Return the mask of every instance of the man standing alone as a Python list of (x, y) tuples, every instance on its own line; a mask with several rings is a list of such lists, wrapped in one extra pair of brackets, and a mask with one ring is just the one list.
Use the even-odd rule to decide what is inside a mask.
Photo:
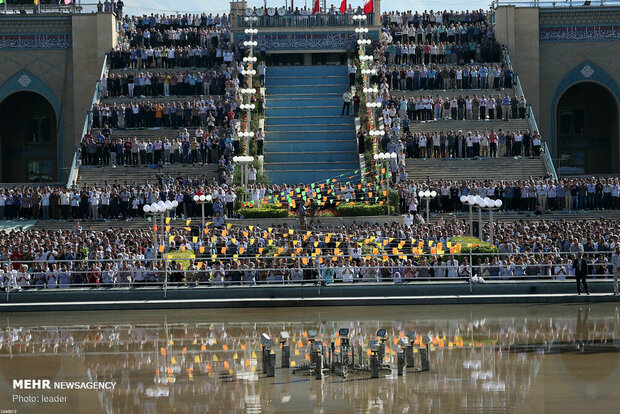
[(580, 283), (582, 280), (584, 288), (586, 294), (589, 295), (590, 293), (587, 286), (586, 278), (588, 270), (588, 263), (586, 257), (583, 253), (579, 253), (576, 260), (573, 263), (573, 267), (575, 271), (575, 276), (577, 288), (578, 295), (581, 295)]
[(348, 89), (343, 95), (343, 104), (341, 114), (341, 116), (344, 116), (345, 110), (346, 107), (346, 113), (347, 117), (349, 115), (352, 97), (351, 91)]
[(618, 289), (618, 280), (620, 276), (620, 247), (616, 241), (616, 246), (615, 251), (612, 255), (613, 274), (614, 294), (614, 295), (618, 295), (619, 294)]

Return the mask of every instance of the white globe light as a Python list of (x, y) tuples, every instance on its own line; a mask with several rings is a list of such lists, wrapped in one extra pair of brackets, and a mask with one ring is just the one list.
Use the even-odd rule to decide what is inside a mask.
[(240, 157), (234, 156), (233, 158), (233, 162), (236, 162), (234, 163), (238, 162), (238, 158)]
[(420, 198), (423, 198), (425, 195), (425, 191), (419, 191), (419, 192), (418, 194)]
[(437, 192), (434, 190), (432, 191), (431, 192), (431, 197), (433, 197), (433, 198), (437, 196)]
[(495, 206), (498, 208), (500, 208), (503, 204), (502, 200), (499, 199), (495, 201)]
[(392, 159), (396, 159), (397, 158), (397, 154), (394, 152), (393, 151), (390, 155), (390, 156)]
[(425, 191), (425, 196), (426, 198), (430, 198), (431, 194), (432, 193), (428, 190)]
[(159, 205), (155, 202), (156, 203), (152, 203), (150, 207), (151, 207), (151, 211), (154, 212), (155, 212), (159, 211)]
[(163, 211), (164, 208), (165, 210), (165, 204), (164, 202), (160, 200), (158, 203), (157, 203), (161, 210)]
[(373, 157), (374, 160), (378, 160), (379, 158), (378, 154), (374, 154)]
[(172, 204), (168, 199), (165, 203), (165, 206), (167, 210), (170, 210), (172, 208)]
[(463, 195), (460, 198), (461, 203), (463, 203), (463, 204), (467, 202), (467, 196)]
[(206, 200), (206, 196), (204, 194), (200, 196), (200, 201), (203, 202)]
[(199, 200), (199, 196), (198, 195), (194, 195), (193, 198), (193, 200), (197, 202)]
[(206, 197), (207, 202), (208, 201), (211, 201), (212, 199), (212, 195), (208, 194)]
[(475, 197), (472, 195), (468, 195), (467, 197), (467, 201), (468, 203), (473, 205), (475, 202)]
[(172, 203), (173, 207), (177, 207), (179, 203), (178, 202), (177, 200), (173, 200)]
[(143, 210), (145, 213), (149, 213), (151, 210), (150, 204), (149, 206), (148, 204), (143, 206)]

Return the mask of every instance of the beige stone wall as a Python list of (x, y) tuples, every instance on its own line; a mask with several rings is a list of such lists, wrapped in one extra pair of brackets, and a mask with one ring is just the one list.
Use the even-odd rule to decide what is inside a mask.
[(537, 8), (516, 8), (512, 6), (501, 6), (496, 9), (495, 20), (496, 37), (502, 44), (506, 45), (514, 70), (519, 76), (524, 93), (528, 101), (532, 106), (536, 118), (538, 119), (540, 112), (540, 99), (539, 58), (540, 54), (539, 47), (539, 13)]
[(74, 115), (76, 122), (73, 130), (75, 146), (81, 138), (86, 111), (90, 108), (95, 87), (100, 75), (102, 66), (105, 56), (118, 42), (115, 17), (110, 14), (101, 13), (86, 15), (74, 15), (72, 23), (73, 39), (73, 62), (74, 100), (75, 106)]

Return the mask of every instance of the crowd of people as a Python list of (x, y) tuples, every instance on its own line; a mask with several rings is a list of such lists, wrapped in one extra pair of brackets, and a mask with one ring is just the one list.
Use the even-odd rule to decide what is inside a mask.
[(232, 62), (232, 57), (235, 53), (230, 42), (230, 24), (226, 14), (213, 16), (204, 13), (200, 15), (181, 15), (171, 16), (155, 14), (139, 16), (125, 16), (121, 21), (123, 34), (119, 39), (118, 46), (110, 55), (110, 64), (113, 69), (132, 68), (136, 69), (157, 68), (169, 68), (181, 66), (211, 67), (228, 61)]
[[(35, 219), (69, 219), (92, 220), (124, 219), (132, 217), (144, 217), (143, 206), (158, 201), (176, 200), (180, 205), (170, 213), (172, 217), (188, 218), (201, 216), (201, 206), (194, 201), (194, 195), (208, 194), (212, 196), (211, 201), (205, 204), (205, 217), (214, 217), (220, 212), (221, 220), (238, 218), (242, 203), (237, 203), (237, 194), (230, 180), (215, 182), (211, 176), (172, 176), (159, 171), (152, 181), (141, 183), (113, 182), (92, 186), (74, 187), (70, 189), (50, 187), (12, 187), (0, 188), (0, 219), (30, 218)], [(430, 201), (431, 212), (455, 213), (467, 211), (468, 206), (460, 201), (461, 196), (476, 195), (503, 201), (502, 210), (539, 213), (550, 211), (620, 210), (620, 178), (563, 179), (557, 180), (547, 177), (514, 181), (475, 180), (414, 182), (398, 176), (392, 188), (398, 193), (397, 213), (407, 216), (407, 222), (426, 206), (419, 195), (420, 191), (436, 191), (438, 196)], [(320, 187), (303, 186), (309, 205), (316, 203), (312, 210), (333, 209), (341, 202), (377, 203), (378, 191), (372, 183), (361, 184), (355, 182), (335, 185), (327, 194), (321, 193)], [(295, 211), (299, 207), (289, 201), (287, 195), (301, 193), (295, 185), (269, 185), (256, 183), (257, 170), (251, 165), (248, 172), (249, 182), (246, 201), (255, 207), (278, 203)], [(232, 176), (232, 160), (221, 157), (220, 163), (228, 178)], [(164, 150), (159, 150), (157, 157), (168, 156)], [(171, 155), (183, 157), (183, 153)]]
[(378, 74), (371, 76), (371, 82), (378, 84), (382, 98), (389, 95), (389, 91), (442, 90), (460, 90), (479, 89), (486, 90), (490, 89), (513, 88), (513, 72), (506, 64), (477, 64), (453, 66), (444, 65), (443, 67), (434, 63), (430, 64), (418, 64), (414, 66), (400, 65), (383, 65), (379, 64), (373, 65)]
[(109, 72), (107, 77), (102, 78), (101, 83), (102, 98), (124, 97), (128, 98), (174, 96), (227, 95), (234, 96), (240, 85), (244, 85), (244, 77), (241, 73), (242, 67), (221, 66), (217, 70), (200, 72), (191, 70), (179, 71), (151, 72), (136, 72), (128, 71), (121, 73)]
[[(400, 134), (397, 129), (393, 135), (385, 135), (381, 141), (381, 149), (386, 152), (394, 152), (398, 154), (398, 161), (403, 161), (400, 165), (404, 168), (404, 159), (409, 158), (455, 158), (496, 157), (500, 156), (509, 157), (521, 156), (530, 157), (540, 156), (541, 140), (539, 133), (532, 134), (529, 130), (522, 131), (518, 130), (513, 132), (500, 129), (496, 132), (492, 130), (462, 132), (454, 130), (414, 133), (408, 130)], [(360, 135), (365, 136), (362, 130)]]
[(110, 128), (115, 129), (150, 128), (181, 128), (185, 127), (204, 128), (211, 133), (219, 128), (232, 129), (234, 121), (238, 118), (238, 102), (225, 96), (221, 98), (195, 99), (188, 101), (157, 102), (145, 100), (133, 102), (129, 104), (94, 104), (91, 111), (92, 128), (107, 132)]
[[(118, 228), (100, 232), (78, 227), (70, 231), (11, 230), (0, 235), (0, 283), (6, 289), (51, 288), (78, 286), (88, 284), (107, 287), (153, 284), (208, 285), (319, 282), (327, 284), (338, 282), (401, 282), (442, 278), (470, 278), (475, 275), (490, 279), (516, 279), (546, 277), (564, 279), (575, 274), (574, 257), (586, 257), (589, 276), (608, 277), (615, 270), (620, 271), (619, 223), (615, 220), (504, 222), (495, 225), (495, 239), (500, 253), (493, 255), (450, 254), (450, 238), (468, 233), (466, 223), (453, 219), (432, 224), (353, 225), (345, 229), (318, 229), (300, 232), (284, 226), (272, 228), (226, 226), (222, 227), (208, 227), (206, 232), (195, 232), (183, 226), (167, 229), (164, 242), (150, 229), (135, 230)], [(175, 257), (173, 253), (167, 262), (160, 260), (160, 253), (172, 253), (193, 251), (193, 256)], [(446, 254), (433, 252), (436, 248), (449, 250)], [(489, 236), (486, 228), (483, 240)]]

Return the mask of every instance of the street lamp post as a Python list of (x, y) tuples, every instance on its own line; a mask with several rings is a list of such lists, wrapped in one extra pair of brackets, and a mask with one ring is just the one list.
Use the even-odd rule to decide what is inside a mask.
[(243, 58), (244, 63), (247, 63), (248, 67), (241, 72), (243, 75), (248, 77), (247, 87), (240, 90), (241, 94), (247, 96), (247, 103), (243, 103), (239, 106), (241, 110), (246, 110), (246, 120), (245, 131), (240, 135), (243, 137), (245, 145), (245, 150), (242, 155), (249, 153), (249, 138), (254, 134), (250, 132), (251, 122), (251, 112), (255, 107), (255, 105), (251, 103), (252, 96), (256, 93), (256, 89), (253, 86), (253, 76), (256, 75), (256, 70), (254, 69), (254, 65), (257, 59), (254, 55), (254, 47), (258, 46), (258, 43), (253, 36), (258, 34), (258, 30), (253, 28), (253, 24), (258, 21), (258, 17), (254, 16), (244, 18), (244, 20), (250, 25), (250, 29), (245, 29), (243, 32), (251, 38), (243, 42), (244, 46), (249, 47), (249, 56)]
[(204, 230), (205, 224), (205, 205), (206, 203), (210, 203), (212, 200), (212, 195), (208, 194), (207, 195), (203, 194), (201, 195), (194, 195), (193, 200), (198, 204), (201, 206), (201, 235)]
[(239, 165), (240, 169), (240, 179), (242, 187), (247, 190), (248, 183), (249, 179), (249, 172), (248, 167), (254, 160), (254, 156), (233, 156), (233, 162)]
[[(157, 244), (158, 235), (155, 231), (155, 238), (157, 246), (156, 252), (159, 252), (159, 246), (164, 246), (166, 245), (165, 236), (165, 220), (168, 216), (170, 211), (178, 206), (178, 201), (175, 200), (171, 201), (170, 200), (164, 201), (160, 200), (149, 205), (148, 204), (143, 206), (143, 211), (147, 214), (152, 215), (154, 224), (157, 225), (157, 219), (161, 218), (161, 242)], [(164, 287), (166, 292), (168, 275), (168, 263), (164, 260), (164, 268), (165, 272)], [(165, 247), (161, 253), (161, 258), (164, 259)]]
[(478, 214), (479, 218), (478, 222), (480, 227), (482, 220), (482, 209), (489, 209), (490, 236), (490, 241), (493, 245), (494, 237), (494, 232), (493, 209), (499, 209), (503, 204), (502, 200), (494, 200), (487, 197), (483, 198), (477, 195), (475, 196), (471, 195), (467, 196), (462, 195), (460, 199), (461, 203), (469, 205), (469, 212), (470, 234), (473, 238), (473, 231), (472, 208), (474, 207), (478, 208)]
[(437, 193), (435, 190), (431, 191), (427, 190), (425, 191), (419, 191), (418, 195), (421, 199), (425, 199), (426, 201), (426, 222), (429, 223), (430, 221), (430, 201), (436, 197), (437, 197)]
[(388, 216), (391, 213), (390, 208), (389, 198), (391, 169), (390, 161), (396, 159), (398, 155), (394, 152), (390, 153), (384, 153), (374, 154), (373, 159), (380, 162), (381, 168), (385, 168), (385, 186), (386, 190), (387, 214)]

